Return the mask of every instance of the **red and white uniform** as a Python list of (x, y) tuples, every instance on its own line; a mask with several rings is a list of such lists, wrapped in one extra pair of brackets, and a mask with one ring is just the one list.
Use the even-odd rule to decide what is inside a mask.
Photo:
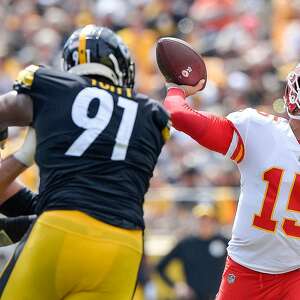
[[(275, 298), (270, 297), (264, 299), (300, 299), (300, 271), (290, 272), (300, 269), (300, 145), (294, 135), (287, 120), (262, 113), (250, 108), (230, 114), (227, 118), (219, 117), (208, 113), (193, 111), (185, 102), (183, 92), (175, 87), (169, 90), (164, 104), (171, 116), (174, 127), (188, 134), (201, 144), (211, 150), (221, 153), (237, 162), (241, 175), (241, 191), (231, 239), (228, 249), (230, 259), (227, 264), (227, 269), (233, 268), (232, 264), (237, 264), (234, 268), (237, 272), (239, 265), (254, 272), (272, 274), (293, 273), (293, 279), (299, 287), (298, 298), (280, 297), (277, 290)], [(262, 299), (253, 295), (249, 298), (249, 292), (245, 286), (237, 286), (236, 295), (232, 291), (227, 296), (223, 289), (227, 282), (222, 282), (221, 287), (223, 291), (218, 299), (250, 299)], [(231, 289), (236, 286), (228, 282)], [(240, 270), (241, 274), (245, 274), (245, 270)], [(259, 293), (260, 298), (263, 293)]]
[(300, 146), (293, 133), (287, 120), (269, 115), (263, 115), (252, 108), (230, 114), (227, 118), (232, 122), (242, 138), (245, 150), (244, 158), (238, 165), (241, 175), (241, 190), (238, 208), (233, 228), (232, 238), (229, 244), (228, 251), (229, 256), (236, 262), (253, 270), (261, 272), (275, 274), (288, 272), (300, 268)]

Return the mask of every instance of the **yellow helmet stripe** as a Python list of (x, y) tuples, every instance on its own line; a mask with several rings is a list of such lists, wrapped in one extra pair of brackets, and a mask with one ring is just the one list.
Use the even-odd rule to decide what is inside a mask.
[(87, 55), (86, 46), (87, 36), (94, 30), (95, 26), (93, 25), (86, 25), (81, 31), (79, 38), (79, 46), (78, 50), (79, 54), (79, 64), (83, 64), (87, 63)]
[(86, 62), (86, 36), (84, 28), (81, 32), (79, 38), (79, 46), (78, 50), (79, 54), (79, 64), (85, 64)]

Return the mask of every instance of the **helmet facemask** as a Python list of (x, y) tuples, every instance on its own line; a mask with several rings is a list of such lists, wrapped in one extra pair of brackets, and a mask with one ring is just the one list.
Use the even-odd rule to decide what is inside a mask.
[(287, 112), (290, 118), (300, 120), (300, 113), (299, 115), (300, 107), (300, 65), (298, 65), (295, 69), (294, 71), (290, 72), (287, 78), (287, 82), (285, 90), (284, 99), (285, 104)]

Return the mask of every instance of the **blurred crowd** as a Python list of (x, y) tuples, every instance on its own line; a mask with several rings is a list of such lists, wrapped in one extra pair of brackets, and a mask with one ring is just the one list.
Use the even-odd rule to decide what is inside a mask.
[[(108, 27), (118, 32), (129, 47), (136, 63), (136, 89), (161, 101), (165, 95), (164, 80), (158, 71), (155, 59), (155, 43), (162, 36), (172, 36), (186, 40), (204, 57), (208, 71), (208, 83), (204, 91), (188, 100), (194, 108), (211, 111), (222, 115), (251, 106), (265, 112), (284, 116), (282, 97), (286, 75), (300, 60), (300, 0), (94, 0), (0, 0), (0, 94), (9, 91), (19, 71), (29, 64), (42, 64), (60, 68), (60, 51), (67, 37), (75, 28), (92, 23)], [(239, 175), (236, 166), (219, 155), (207, 151), (185, 135), (174, 130), (170, 141), (165, 147), (162, 153), (152, 181), (145, 212), (146, 221), (153, 234), (175, 234), (180, 238), (196, 226), (190, 212), (192, 207), (199, 201), (210, 202), (215, 201), (218, 213), (218, 219), (221, 224), (230, 224), (234, 214), (236, 200), (238, 195)], [(10, 131), (10, 140), (6, 155), (18, 147), (24, 134), (23, 129), (15, 128)], [(21, 179), (32, 188), (36, 189), (38, 183), (37, 168), (31, 168)], [(162, 252), (170, 248), (165, 239), (159, 241), (159, 247), (154, 247), (149, 236), (149, 249), (155, 254), (158, 248)]]
[[(67, 37), (75, 28), (92, 23), (109, 27), (120, 34), (129, 47), (136, 62), (137, 70), (136, 85), (137, 89), (159, 100), (163, 99), (165, 94), (164, 81), (157, 69), (155, 58), (155, 44), (158, 38), (164, 36), (174, 36), (188, 41), (205, 59), (208, 70), (208, 83), (206, 89), (190, 100), (193, 107), (225, 115), (230, 112), (249, 106), (275, 114), (284, 113), (281, 99), (285, 78), (288, 71), (299, 61), (300, 33), (300, 0), (294, 0), (108, 0), (0, 0), (1, 41), (0, 46), (0, 94), (10, 90), (18, 71), (29, 64), (46, 64), (60, 69), (60, 51)], [(239, 175), (234, 164), (225, 160), (220, 156), (203, 149), (188, 137), (178, 132), (173, 132), (171, 141), (167, 144), (162, 154), (151, 187), (162, 190), (158, 195), (151, 198), (174, 198), (185, 207), (189, 207), (189, 202), (206, 201), (236, 198), (235, 190), (228, 189), (218, 193), (189, 192), (189, 188), (222, 186), (235, 187), (239, 186)], [(32, 187), (36, 186), (36, 172), (29, 171), (23, 179)], [(146, 216), (150, 223), (157, 214), (156, 209), (148, 209)], [(180, 187), (180, 192), (169, 192), (170, 187)], [(11, 130), (12, 137), (20, 130)], [(13, 140), (11, 150), (17, 142)], [(171, 212), (171, 219), (176, 220)]]
[[(221, 115), (249, 106), (275, 114), (280, 114), (284, 112), (281, 99), (285, 78), (289, 70), (299, 61), (300, 33), (300, 0), (295, 0), (108, 0), (1, 0), (0, 11), (0, 94), (10, 90), (19, 70), (30, 64), (42, 64), (60, 68), (60, 51), (67, 37), (75, 28), (92, 23), (109, 27), (118, 32), (129, 47), (136, 62), (136, 89), (162, 101), (165, 95), (164, 80), (158, 71), (155, 59), (155, 43), (161, 36), (171, 36), (181, 38), (189, 42), (205, 59), (208, 71), (208, 83), (206, 89), (189, 100), (194, 108), (212, 111)], [(185, 211), (199, 201), (228, 200), (236, 199), (236, 188), (239, 184), (239, 176), (236, 166), (219, 155), (206, 151), (184, 134), (173, 131), (172, 138), (163, 150), (151, 186), (150, 198), (156, 200), (174, 199), (180, 209), (180, 218), (176, 218), (179, 210), (174, 210), (172, 205), (158, 204), (159, 209), (151, 207), (146, 211), (146, 220), (159, 228), (175, 229), (170, 224), (178, 225), (175, 220), (183, 220), (182, 224), (189, 224)], [(37, 188), (37, 169), (32, 169), (22, 178), (30, 187)], [(7, 152), (11, 152), (19, 143), (19, 138), (20, 129), (11, 129), (11, 140)], [(160, 211), (168, 212), (170, 220), (160, 219)], [(231, 221), (233, 213), (223, 217), (225, 223)], [(209, 190), (220, 186), (225, 188)]]

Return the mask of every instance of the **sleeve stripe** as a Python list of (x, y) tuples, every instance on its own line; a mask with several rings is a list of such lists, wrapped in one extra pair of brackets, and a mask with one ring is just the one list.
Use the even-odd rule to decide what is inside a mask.
[(233, 135), (231, 143), (225, 157), (229, 158), (237, 163), (241, 162), (244, 156), (245, 151), (244, 150), (244, 146), (243, 141), (238, 131), (235, 128)]
[(235, 159), (233, 159), (237, 162), (235, 163), (239, 163), (242, 159), (244, 155), (244, 148), (242, 144), (241, 145), (240, 149), (239, 151)]
[(165, 142), (169, 140), (170, 138), (170, 129), (167, 125), (162, 131), (161, 134), (162, 132), (163, 139)]
[(238, 138), (239, 138), (237, 133), (235, 132), (237, 131), (234, 131), (231, 143), (225, 156), (226, 157), (231, 158), (233, 155), (238, 145)]
[(34, 65), (30, 65), (30, 66), (20, 72), (17, 78), (16, 82), (19, 84), (23, 85), (27, 87), (31, 87), (33, 83), (34, 77), (35, 72), (41, 67)]
[(242, 139), (239, 133), (236, 131), (238, 138), (238, 143), (236, 148), (233, 154), (230, 158), (236, 162), (237, 163), (241, 162), (244, 157), (244, 152), (245, 154), (244, 148), (244, 144)]

